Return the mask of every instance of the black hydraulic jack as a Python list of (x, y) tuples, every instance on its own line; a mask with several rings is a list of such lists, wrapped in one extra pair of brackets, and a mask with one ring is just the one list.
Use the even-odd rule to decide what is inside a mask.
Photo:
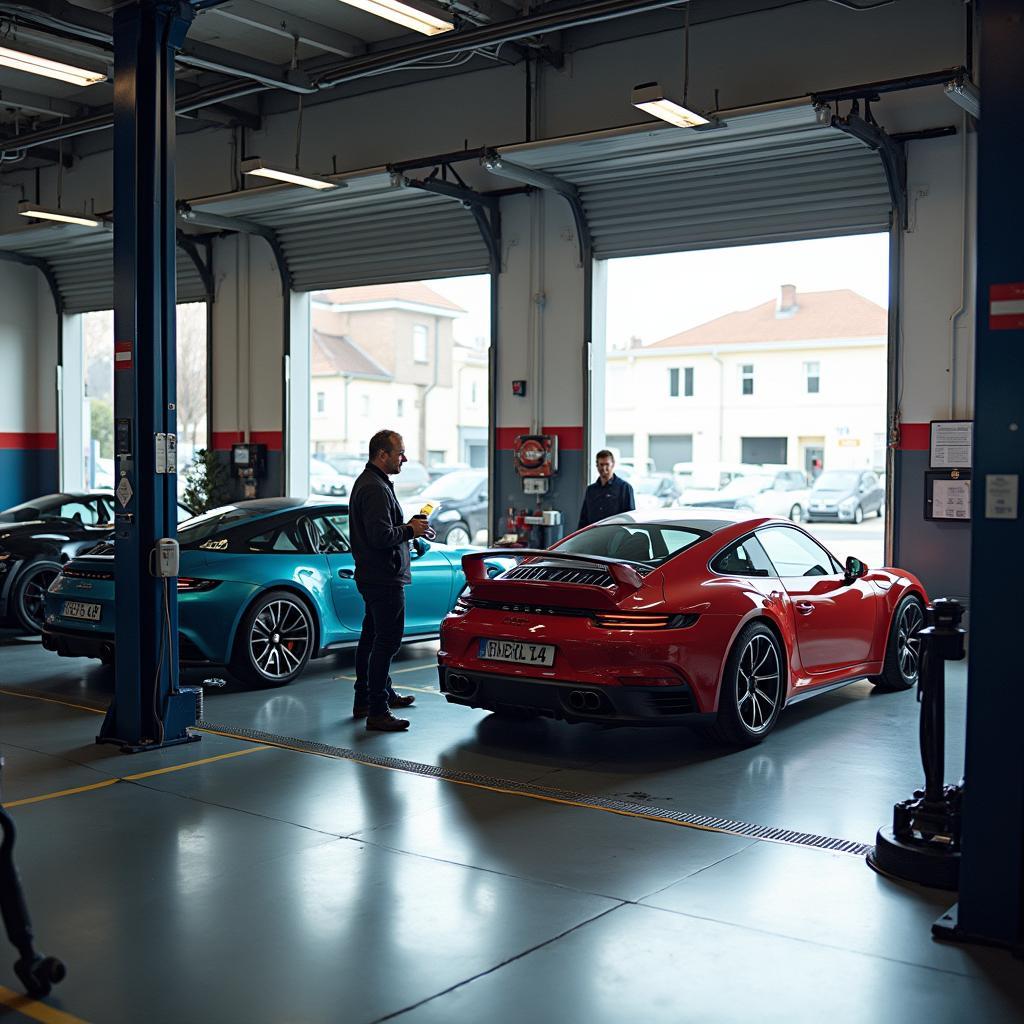
[[(13, 858), (16, 831), (13, 820), (0, 805), (0, 827), (2, 834), (0, 841), (0, 912), (9, 940), (20, 955), (13, 967), (29, 996), (39, 999), (49, 994), (53, 985), (64, 979), (66, 973), (64, 964), (56, 957), (42, 956), (35, 949), (31, 924), (23, 891)], [(4, 762), (0, 759), (0, 769)]]
[(945, 662), (964, 659), (966, 630), (960, 627), (964, 609), (956, 600), (940, 598), (928, 608), (928, 625), (918, 633), (921, 649), (917, 699), (921, 702), (920, 727), (920, 745), (925, 777), (925, 789), (915, 791), (912, 798), (894, 804), (892, 829), (879, 828), (874, 849), (867, 856), (868, 863), (879, 872), (933, 887), (949, 890), (958, 890), (961, 847), (962, 808), (964, 784), (944, 785), (945, 731)]

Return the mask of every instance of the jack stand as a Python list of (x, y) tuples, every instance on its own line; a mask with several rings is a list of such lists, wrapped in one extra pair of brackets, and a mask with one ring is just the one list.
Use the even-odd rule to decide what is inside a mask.
[(912, 798), (894, 804), (892, 829), (878, 829), (875, 848), (867, 856), (868, 865), (881, 873), (901, 878), (927, 886), (955, 891), (958, 887), (961, 843), (963, 780), (956, 786), (945, 786), (942, 781), (945, 750), (944, 716), (945, 712), (945, 661), (963, 659), (965, 630), (960, 627), (964, 609), (956, 600), (939, 598), (928, 609), (928, 627), (919, 631), (921, 658), (918, 683), (918, 698), (921, 702), (920, 741), (926, 788), (915, 791)]
[[(23, 891), (13, 858), (16, 833), (13, 821), (0, 804), (0, 830), (2, 837), (0, 844), (0, 912), (9, 940), (20, 955), (14, 966), (14, 971), (30, 997), (40, 999), (49, 994), (53, 985), (63, 980), (66, 975), (65, 965), (53, 956), (42, 957), (34, 948), (32, 929)], [(4, 764), (0, 757), (0, 767)]]

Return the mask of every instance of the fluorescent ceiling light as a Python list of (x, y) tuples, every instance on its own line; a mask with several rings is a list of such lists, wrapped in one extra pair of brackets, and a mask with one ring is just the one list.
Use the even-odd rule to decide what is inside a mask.
[(242, 161), (241, 167), (242, 173), (298, 185), (318, 190), (324, 190), (336, 188), (338, 184), (324, 178), (303, 174), (296, 170), (291, 170), (267, 165), (260, 157)]
[(401, 0), (340, 0), (342, 2), (420, 33), (430, 36), (450, 31), (454, 28), (454, 22), (429, 13)]
[(0, 65), (81, 86), (89, 86), (106, 80), (106, 74), (65, 64), (24, 52), (0, 46)]
[(39, 219), (79, 225), (89, 227), (98, 227), (103, 226), (105, 222), (98, 218), (84, 213), (71, 212), (62, 210), (47, 209), (26, 201), (18, 203), (18, 213), (23, 216)]
[(631, 101), (633, 105), (671, 124), (681, 127), (694, 127), (709, 124), (708, 118), (668, 98), (661, 86), (657, 82), (634, 87)]
[(976, 119), (980, 119), (980, 94), (976, 87), (969, 81), (962, 79), (958, 79), (949, 82), (944, 86), (946, 96)]

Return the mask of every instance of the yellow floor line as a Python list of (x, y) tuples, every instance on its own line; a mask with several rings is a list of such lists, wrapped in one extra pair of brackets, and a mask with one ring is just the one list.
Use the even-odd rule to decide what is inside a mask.
[(24, 1016), (46, 1024), (88, 1024), (83, 1019), (57, 1009), (1, 986), (0, 987), (0, 1005), (6, 1006)]
[(97, 714), (106, 714), (106, 710), (90, 706), (81, 705), (65, 700), (39, 695), (4, 689), (0, 689), (0, 694), (10, 696), (58, 704), (64, 706)]
[(107, 779), (90, 785), (63, 790), (9, 802), (1, 805), (6, 809), (22, 806), (105, 788), (125, 781), (132, 782), (228, 759), (246, 755), (259, 751), (273, 749), (270, 745), (259, 745), (181, 764), (169, 766), (144, 772)]
[(7, 802), (2, 805), (5, 809), (9, 809), (54, 799), (109, 787), (122, 781), (118, 778), (112, 778), (89, 785), (67, 789), (46, 794)]

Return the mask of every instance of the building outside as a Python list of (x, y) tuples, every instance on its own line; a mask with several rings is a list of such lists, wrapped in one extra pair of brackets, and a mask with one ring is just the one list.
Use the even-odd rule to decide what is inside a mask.
[(794, 465), (812, 473), (823, 467), (885, 469), (887, 310), (850, 289), (801, 293), (792, 285), (782, 285), (778, 299), (728, 314), (646, 346), (633, 339), (628, 347), (607, 352), (606, 443), (624, 456), (653, 460), (658, 471), (670, 471), (676, 462), (773, 463)]
[(402, 433), (408, 457), (428, 465), (459, 462), (487, 465), (487, 347), (483, 340), (473, 348), (455, 343), (452, 323), (466, 311), (421, 282), (412, 282), (335, 290), (313, 294), (312, 307), (311, 368), (311, 441), (315, 454), (366, 454), (370, 437), (384, 426)]

